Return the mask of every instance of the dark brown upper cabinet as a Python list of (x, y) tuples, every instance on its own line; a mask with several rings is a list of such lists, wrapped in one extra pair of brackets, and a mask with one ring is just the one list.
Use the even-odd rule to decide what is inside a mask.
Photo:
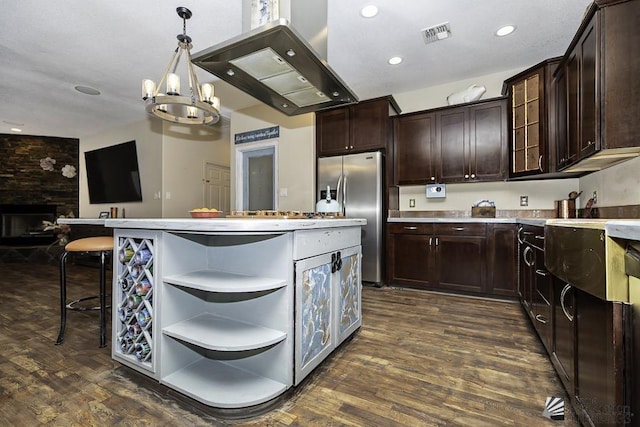
[(622, 1), (599, 1), (592, 4), (561, 62), (555, 74), (559, 97), (558, 102), (558, 126), (557, 169), (567, 172), (599, 170), (626, 159), (635, 157), (640, 151), (640, 104), (638, 100), (640, 93), (640, 30), (637, 24), (640, 20), (640, 2), (632, 0)]
[(444, 183), (505, 180), (507, 173), (507, 98), (497, 98), (462, 105), (442, 108), (394, 117), (395, 184), (401, 185), (423, 184), (436, 182)]
[(338, 155), (360, 152), (373, 151), (386, 148), (389, 137), (389, 116), (400, 110), (390, 96), (362, 102), (357, 104), (316, 113), (316, 144), (318, 157)]
[(558, 57), (544, 61), (506, 80), (503, 87), (503, 94), (507, 95), (509, 102), (508, 120), (510, 125), (509, 146), (510, 157), (509, 177), (513, 178), (556, 172), (556, 104), (555, 87), (553, 83), (553, 74), (562, 58)]

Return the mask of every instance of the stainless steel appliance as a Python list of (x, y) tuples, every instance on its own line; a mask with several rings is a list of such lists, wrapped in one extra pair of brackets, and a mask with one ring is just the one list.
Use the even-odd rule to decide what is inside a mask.
[(363, 218), (367, 220), (367, 224), (362, 228), (362, 280), (378, 285), (382, 282), (382, 229), (383, 213), (382, 184), (383, 180), (382, 165), (382, 154), (378, 152), (356, 154), (322, 158), (318, 159), (316, 200), (326, 199), (326, 190), (329, 185), (332, 199), (338, 200), (342, 214), (348, 218)]

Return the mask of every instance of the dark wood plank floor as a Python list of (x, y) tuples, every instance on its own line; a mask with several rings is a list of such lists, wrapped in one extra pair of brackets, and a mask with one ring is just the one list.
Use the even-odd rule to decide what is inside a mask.
[[(111, 359), (110, 348), (98, 348), (97, 313), (69, 313), (68, 333), (64, 345), (54, 346), (58, 325), (58, 268), (50, 265), (0, 264), (0, 426), (64, 425), (185, 426), (218, 425), (267, 426), (495, 426), (499, 425), (576, 426), (575, 417), (569, 411), (564, 421), (550, 421), (542, 416), (546, 396), (558, 396), (568, 400), (554, 371), (518, 304), (388, 288), (365, 288), (363, 294), (363, 326), (353, 339), (343, 346), (284, 402), (265, 415), (241, 420), (228, 420), (205, 412), (159, 387), (147, 385), (128, 369)], [(97, 269), (73, 265), (69, 268), (71, 297), (83, 295), (96, 288)]]

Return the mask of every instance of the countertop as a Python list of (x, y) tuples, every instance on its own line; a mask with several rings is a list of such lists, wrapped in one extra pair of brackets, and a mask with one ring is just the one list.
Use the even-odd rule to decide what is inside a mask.
[(100, 225), (112, 228), (165, 230), (180, 231), (215, 232), (244, 232), (248, 231), (263, 232), (284, 232), (307, 229), (316, 229), (361, 226), (366, 224), (366, 220), (349, 218), (333, 219), (301, 219), (239, 218), (199, 218), (195, 219), (189, 218), (140, 218), (136, 219), (124, 218), (102, 219), (64, 218), (57, 222), (72, 225), (77, 224)]
[(386, 219), (388, 223), (449, 223), (453, 222), (457, 223), (468, 222), (495, 223), (516, 223), (518, 218), (482, 218), (460, 217), (390, 217)]
[(534, 225), (542, 227), (546, 225), (585, 228), (592, 228), (605, 230), (607, 236), (617, 238), (640, 241), (640, 219), (616, 219), (594, 218), (572, 218), (568, 219), (546, 218), (481, 218), (459, 217), (443, 217), (439, 218), (431, 217), (391, 217), (387, 219), (387, 223), (449, 223), (453, 222), (460, 223), (468, 222), (485, 223), (508, 223)]

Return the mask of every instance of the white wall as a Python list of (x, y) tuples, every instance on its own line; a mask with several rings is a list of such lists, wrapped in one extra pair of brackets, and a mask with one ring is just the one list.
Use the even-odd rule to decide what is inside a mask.
[[(232, 113), (231, 120), (231, 154), (231, 203), (232, 209), (236, 209), (236, 193), (235, 189), (236, 181), (236, 149), (234, 142), (234, 134), (276, 126), (280, 126), (280, 136), (278, 140), (278, 195), (281, 189), (286, 189), (288, 196), (278, 196), (278, 210), (290, 210), (313, 211), (315, 207), (315, 114), (306, 114), (289, 117), (265, 105), (259, 105)], [(243, 149), (253, 143), (243, 143)]]
[(596, 206), (606, 207), (613, 206), (617, 206), (636, 205), (640, 204), (640, 161), (640, 157), (633, 159), (611, 167), (598, 172), (594, 172), (579, 179), (579, 187), (583, 194), (580, 199), (579, 206), (584, 207), (590, 197), (592, 197), (594, 191), (597, 191), (597, 201)]
[[(400, 210), (405, 211), (421, 210), (425, 211), (446, 210), (462, 210), (470, 212), (473, 204), (478, 201), (487, 199), (493, 201), (499, 210), (554, 210), (554, 200), (566, 199), (570, 192), (578, 189), (578, 179), (530, 181), (446, 184), (446, 198), (442, 199), (426, 198), (425, 192), (426, 186), (405, 186), (400, 188)], [(520, 196), (528, 196), (528, 207), (520, 207)], [(415, 199), (415, 208), (409, 208), (409, 199)]]
[[(153, 118), (147, 119), (103, 133), (80, 139), (79, 217), (97, 217), (101, 211), (108, 211), (110, 206), (118, 206), (120, 215), (124, 207), (127, 217), (189, 217), (188, 210), (203, 205), (203, 191), (204, 163), (209, 162), (229, 167), (229, 129), (227, 124), (212, 127), (194, 126), (179, 126)], [(143, 202), (105, 204), (89, 204), (84, 157), (83, 152), (128, 141), (136, 140)]]
[(447, 105), (447, 97), (451, 94), (465, 89), (473, 84), (486, 87), (486, 91), (481, 99), (487, 99), (501, 96), (502, 86), (506, 79), (524, 70), (522, 69), (514, 69), (488, 75), (475, 77), (470, 79), (441, 85), (428, 87), (414, 91), (399, 93), (393, 95), (398, 104), (402, 110), (402, 114), (445, 106)]
[(200, 207), (204, 207), (204, 194), (205, 182), (203, 181), (205, 166), (207, 162), (229, 167), (230, 154), (229, 135), (229, 124), (216, 125), (212, 127), (198, 126), (178, 126), (169, 122), (163, 122), (162, 188), (163, 202), (162, 217), (171, 218), (189, 217), (189, 210)]
[[(79, 217), (96, 218), (103, 211), (109, 211), (109, 207), (114, 206), (119, 207), (119, 215), (125, 207), (127, 217), (162, 217), (162, 204), (160, 199), (154, 199), (154, 193), (162, 190), (162, 123), (158, 120), (145, 120), (134, 123), (102, 133), (80, 139), (79, 148)], [(135, 140), (136, 144), (140, 175), (142, 195), (143, 202), (107, 204), (90, 204), (89, 202), (84, 152), (129, 141)]]

